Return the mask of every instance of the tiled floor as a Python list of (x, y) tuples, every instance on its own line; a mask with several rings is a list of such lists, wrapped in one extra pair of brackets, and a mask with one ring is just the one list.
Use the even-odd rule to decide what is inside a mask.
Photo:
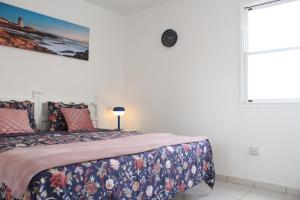
[(180, 194), (176, 197), (171, 200), (300, 200), (300, 197), (296, 197), (287, 195), (282, 193), (253, 188), (242, 185), (234, 184), (226, 182), (218, 181), (217, 180), (215, 188), (213, 191), (204, 184), (195, 187), (183, 194)]

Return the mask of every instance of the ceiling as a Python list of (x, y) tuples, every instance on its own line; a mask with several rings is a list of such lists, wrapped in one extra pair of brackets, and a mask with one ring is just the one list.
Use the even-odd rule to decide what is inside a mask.
[(156, 6), (160, 4), (162, 4), (172, 0), (84, 0), (91, 3), (102, 7), (118, 13), (124, 15), (128, 15), (141, 10)]

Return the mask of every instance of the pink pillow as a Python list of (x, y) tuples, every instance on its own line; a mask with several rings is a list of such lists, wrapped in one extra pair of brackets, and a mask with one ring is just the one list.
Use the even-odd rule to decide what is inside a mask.
[(0, 108), (0, 135), (6, 134), (21, 133), (32, 133), (34, 132), (30, 125), (29, 121), (28, 114), (27, 110), (20, 110), (14, 109)]
[(68, 127), (68, 131), (71, 132), (84, 131), (88, 132), (97, 130), (93, 127), (92, 119), (91, 121), (90, 113), (88, 109), (83, 109), (65, 108), (61, 108), (61, 112), (62, 112), (66, 121)]

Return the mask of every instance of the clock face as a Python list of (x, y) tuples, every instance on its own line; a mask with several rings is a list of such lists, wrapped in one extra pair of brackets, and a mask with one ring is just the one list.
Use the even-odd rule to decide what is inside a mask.
[(172, 30), (173, 29), (169, 29), (165, 31), (162, 36), (161, 40), (163, 45), (167, 47), (172, 47), (176, 44), (178, 37), (176, 31)]

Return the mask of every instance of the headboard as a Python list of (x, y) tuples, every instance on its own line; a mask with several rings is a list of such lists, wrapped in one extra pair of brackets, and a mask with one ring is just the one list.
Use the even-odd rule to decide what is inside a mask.
[(1, 101), (11, 101), (9, 100), (23, 101), (27, 100), (33, 102), (34, 106), (34, 113), (35, 119), (39, 129), (42, 130), (48, 130), (49, 128), (48, 113), (47, 102), (50, 101), (54, 102), (73, 103), (77, 104), (81, 103), (88, 104), (91, 115), (92, 120), (95, 127), (99, 127), (98, 112), (98, 96), (93, 97), (89, 98), (74, 98), (68, 97), (70, 98), (62, 97), (52, 97), (44, 95), (42, 92), (34, 91), (32, 91), (32, 95), (26, 96), (1, 95), (0, 98)]

